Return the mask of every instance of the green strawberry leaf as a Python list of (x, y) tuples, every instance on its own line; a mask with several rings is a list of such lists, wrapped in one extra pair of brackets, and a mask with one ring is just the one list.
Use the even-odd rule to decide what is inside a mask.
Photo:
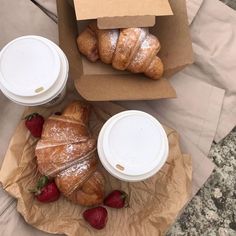
[(25, 120), (30, 120), (34, 117), (38, 116), (39, 114), (35, 112), (35, 113), (30, 114), (24, 117)]
[(47, 176), (42, 176), (38, 181), (36, 187), (39, 191), (40, 190), (49, 182), (49, 180)]

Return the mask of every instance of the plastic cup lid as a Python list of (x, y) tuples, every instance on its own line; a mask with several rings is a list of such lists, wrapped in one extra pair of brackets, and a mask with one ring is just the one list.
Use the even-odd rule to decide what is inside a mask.
[(145, 112), (137, 111), (126, 111), (118, 114), (109, 119), (103, 127), (99, 135), (98, 144), (98, 151), (100, 159), (105, 168), (113, 175), (123, 180), (136, 181), (148, 178), (159, 170), (165, 162), (168, 154), (168, 141), (164, 130), (160, 123), (153, 117)]
[(0, 82), (7, 90), (13, 94), (26, 97), (27, 96), (33, 96), (37, 95), (46, 91), (54, 84), (57, 79), (60, 72), (60, 59), (58, 53), (55, 48), (51, 47), (43, 40), (39, 37), (35, 36), (23, 36), (12, 41), (5, 46), (0, 53)]
[(45, 38), (38, 36), (29, 36), (32, 38), (36, 38), (42, 41), (46, 44), (49, 46), (47, 47), (53, 48), (57, 53), (59, 57), (60, 63), (60, 72), (57, 79), (53, 85), (47, 90), (34, 96), (28, 97), (30, 96), (19, 96), (15, 94), (12, 93), (3, 86), (0, 80), (0, 88), (5, 95), (11, 100), (16, 103), (21, 104), (19, 105), (34, 106), (44, 104), (48, 102), (54, 98), (63, 90), (66, 85), (68, 74), (69, 66), (68, 61), (65, 55), (61, 49), (55, 44), (51, 41)]

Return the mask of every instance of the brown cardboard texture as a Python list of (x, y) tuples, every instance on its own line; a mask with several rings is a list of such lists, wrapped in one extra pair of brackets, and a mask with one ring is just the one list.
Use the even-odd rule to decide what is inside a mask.
[(96, 19), (106, 17), (112, 17), (135, 16), (151, 16), (168, 15), (172, 15), (172, 11), (169, 4), (168, 0), (138, 0), (140, 1), (132, 0), (100, 0), (96, 3), (92, 0), (74, 0), (75, 11), (77, 20), (81, 20)]
[[(167, 79), (163, 78), (157, 81), (146, 78), (144, 75), (131, 74), (131, 73), (112, 69), (110, 65), (106, 65), (100, 62), (92, 63), (88, 61), (85, 57), (81, 56), (77, 48), (76, 39), (78, 35), (78, 29), (81, 30), (88, 24), (89, 20), (83, 20), (77, 21), (74, 10), (71, 6), (68, 1), (57, 0), (59, 36), (60, 46), (66, 54), (68, 58), (70, 66), (70, 77), (74, 79), (75, 87), (81, 96), (90, 101), (103, 101), (126, 100), (148, 100), (164, 98), (172, 98), (176, 96), (175, 92)], [(177, 1), (171, 0), (170, 5), (173, 11), (174, 15), (168, 16), (157, 16), (155, 26), (150, 29), (151, 33), (155, 35), (159, 38), (162, 48), (159, 54), (158, 54), (163, 61), (165, 68), (165, 75), (168, 76), (175, 73), (187, 65), (193, 63), (193, 57), (191, 40), (189, 32), (185, 0), (181, 0)], [(89, 4), (82, 0), (86, 6), (88, 11)], [(113, 12), (114, 17), (119, 15)], [(153, 9), (152, 4), (148, 8)], [(134, 14), (132, 9), (131, 14), (126, 13), (130, 15)], [(157, 1), (154, 2), (168, 2), (166, 1)], [(150, 11), (150, 14), (155, 14)], [(83, 15), (85, 19), (85, 13)]]
[(99, 29), (108, 29), (121, 28), (138, 27), (136, 26), (143, 27), (150, 27), (155, 25), (155, 16), (124, 16), (120, 17), (108, 17), (98, 18), (97, 21), (97, 25)]

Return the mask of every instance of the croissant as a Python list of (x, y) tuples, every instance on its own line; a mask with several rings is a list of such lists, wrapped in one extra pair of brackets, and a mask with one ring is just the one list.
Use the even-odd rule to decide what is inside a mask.
[(97, 170), (98, 160), (96, 153), (96, 140), (91, 138), (88, 127), (89, 109), (88, 105), (81, 102), (73, 102), (66, 108), (60, 116), (56, 115), (50, 116), (45, 122), (43, 128), (42, 135), (36, 146), (35, 152), (37, 159), (38, 168), (41, 174), (55, 178), (55, 182), (60, 191), (70, 200), (81, 205), (88, 206), (98, 204), (102, 202), (104, 197), (104, 185), (105, 183), (103, 175)]
[(103, 30), (97, 28), (96, 24), (92, 23), (78, 36), (77, 41), (78, 48), (81, 53), (86, 56), (88, 60), (92, 62), (96, 62), (100, 58), (101, 61), (107, 64), (112, 64), (113, 68), (120, 70), (127, 70), (133, 73), (144, 73), (148, 77), (153, 79), (157, 79), (161, 78), (163, 74), (164, 68), (163, 64), (161, 60), (157, 55), (160, 49), (160, 43), (157, 37), (149, 33), (147, 28), (135, 28)]

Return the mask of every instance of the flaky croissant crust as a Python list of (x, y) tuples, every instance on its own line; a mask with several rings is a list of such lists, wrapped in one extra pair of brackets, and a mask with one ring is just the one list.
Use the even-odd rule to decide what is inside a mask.
[(62, 115), (51, 115), (45, 122), (41, 138), (37, 143), (35, 153), (37, 158), (38, 168), (43, 175), (54, 177), (59, 190), (68, 198), (74, 202), (86, 206), (98, 204), (102, 202), (104, 195), (104, 179), (101, 173), (97, 169), (98, 159), (96, 155), (96, 140), (91, 137), (88, 127), (89, 109), (87, 104), (80, 102), (73, 102), (63, 111)]
[(163, 64), (161, 60), (157, 55), (160, 49), (160, 43), (157, 37), (149, 33), (148, 28), (135, 28), (103, 30), (97, 28), (96, 23), (97, 22), (93, 22), (78, 36), (77, 41), (79, 51), (88, 58), (91, 62), (95, 62), (99, 59), (103, 62), (107, 64), (111, 64), (115, 69), (122, 70), (127, 70), (133, 73), (144, 73), (148, 77), (153, 79), (157, 79), (161, 78), (163, 74), (164, 68)]

